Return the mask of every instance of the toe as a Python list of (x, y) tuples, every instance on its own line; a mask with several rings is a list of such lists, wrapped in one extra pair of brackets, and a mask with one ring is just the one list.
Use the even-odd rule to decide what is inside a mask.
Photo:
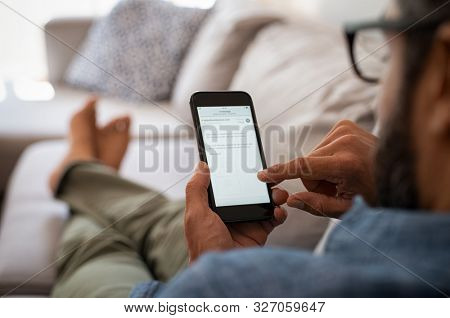
[(116, 131), (124, 133), (122, 132), (124, 132), (128, 131), (130, 126), (130, 118), (127, 116), (120, 118), (116, 121), (115, 126)]
[(97, 102), (97, 98), (95, 97), (90, 97), (85, 103), (81, 110), (76, 114), (78, 114), (82, 116), (95, 116), (96, 106)]
[(102, 128), (98, 130), (97, 139), (99, 150), (99, 159), (107, 165), (117, 170), (118, 169), (125, 154), (129, 142), (130, 136), (129, 134), (130, 120), (129, 116), (123, 116), (112, 120)]
[(111, 133), (115, 132), (122, 133), (128, 131), (128, 130), (130, 126), (130, 117), (128, 116), (123, 116), (118, 118), (114, 119), (105, 125), (101, 130), (104, 133)]
[(86, 103), (82, 110), (86, 117), (88, 117), (92, 124), (93, 122), (95, 126), (96, 120), (96, 110), (97, 98), (95, 97), (91, 97)]
[(72, 126), (80, 124), (83, 122), (85, 122), (89, 124), (94, 124), (95, 126), (96, 116), (96, 107), (97, 99), (96, 97), (92, 97), (88, 100), (87, 100), (83, 107), (78, 111), (74, 114), (71, 120), (71, 124)]
[(85, 103), (83, 109), (87, 110), (91, 110), (95, 109), (96, 103), (97, 105), (98, 98), (95, 96), (91, 96)]

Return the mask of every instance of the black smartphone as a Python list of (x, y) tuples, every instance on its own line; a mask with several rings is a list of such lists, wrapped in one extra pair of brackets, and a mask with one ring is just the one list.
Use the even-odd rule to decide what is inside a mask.
[(225, 92), (196, 92), (191, 96), (190, 103), (197, 139), (198, 146), (201, 160), (206, 162), (209, 166), (211, 174), (211, 181), (208, 191), (210, 208), (219, 215), (224, 222), (241, 222), (267, 220), (273, 218), (274, 208), (270, 186), (257, 180), (257, 172), (267, 167), (264, 155), (252, 99), (248, 93), (233, 91)]

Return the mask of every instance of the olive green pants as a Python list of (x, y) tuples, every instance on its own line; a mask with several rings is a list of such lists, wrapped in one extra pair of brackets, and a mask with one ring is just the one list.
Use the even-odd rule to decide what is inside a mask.
[(52, 292), (52, 297), (127, 297), (136, 284), (153, 279), (167, 281), (186, 266), (188, 257), (184, 236), (183, 220), (184, 202), (171, 201), (156, 192), (121, 178), (112, 169), (96, 163), (78, 163), (68, 169), (61, 181), (56, 196), (70, 205), (71, 215), (65, 227), (58, 253), (58, 277)]

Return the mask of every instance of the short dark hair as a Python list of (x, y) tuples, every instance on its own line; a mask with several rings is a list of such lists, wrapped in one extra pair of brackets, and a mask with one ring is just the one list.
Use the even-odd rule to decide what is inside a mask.
[[(419, 79), (431, 48), (434, 35), (436, 31), (435, 29), (414, 29), (414, 26), (410, 32), (405, 33), (406, 50), (405, 51), (405, 70), (404, 79), (408, 81), (413, 80), (410, 88), (414, 88), (417, 84), (417, 80)], [(448, 0), (397, 0), (401, 15), (403, 17), (417, 21), (429, 19), (435, 21), (440, 21), (444, 22), (450, 19), (450, 5)]]
[[(376, 173), (379, 202), (381, 206), (411, 209), (415, 210), (420, 207), (415, 170), (415, 162), (411, 132), (411, 117), (414, 101), (414, 95), (430, 53), (436, 29), (422, 29), (413, 27), (402, 35), (405, 41), (401, 90), (398, 94), (398, 105), (393, 110), (390, 120), (383, 129), (380, 138), (380, 148), (377, 155), (377, 166)], [(445, 22), (450, 19), (450, 6), (447, 0), (396, 0), (400, 11), (401, 18), (418, 21), (428, 19)]]
[[(421, 73), (430, 51), (434, 35), (436, 31), (435, 29), (416, 29), (412, 28), (410, 32), (405, 33), (406, 46), (405, 55), (405, 80), (412, 79), (414, 82), (411, 88), (413, 88), (417, 85), (416, 81), (420, 78)], [(429, 19), (435, 21), (440, 21), (444, 22), (450, 19), (450, 5), (448, 0), (397, 0), (398, 5), (402, 16), (406, 18), (416, 20), (416, 21)]]
[(448, 14), (450, 9), (447, 4), (448, 0), (413, 0), (415, 1), (407, 0), (396, 0), (402, 16), (408, 18), (416, 19), (418, 20), (422, 18), (431, 13), (436, 18), (440, 18), (444, 21), (449, 18)]

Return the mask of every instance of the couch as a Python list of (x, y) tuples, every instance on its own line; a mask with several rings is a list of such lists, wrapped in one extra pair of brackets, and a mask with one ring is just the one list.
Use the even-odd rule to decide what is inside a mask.
[[(54, 37), (78, 49), (94, 20), (86, 18), (65, 18), (50, 21), (46, 26), (46, 43), (49, 79), (55, 88), (55, 97), (50, 101), (28, 103), (10, 99), (0, 105), (0, 125), (1, 177), (4, 189), (8, 178), (0, 231), (0, 295), (47, 295), (55, 279), (55, 255), (60, 235), (68, 215), (66, 204), (53, 199), (46, 183), (49, 173), (61, 158), (67, 146), (65, 136), (70, 118), (90, 93), (69, 87), (61, 79), (73, 55), (72, 51)], [(246, 90), (253, 96), (266, 150), (269, 164), (289, 159), (310, 150), (339, 119), (352, 119), (370, 131), (374, 126), (374, 104), (377, 88), (360, 82), (349, 69), (342, 35), (337, 25), (314, 21), (306, 16), (294, 17), (290, 14), (275, 22), (266, 25), (248, 41), (240, 59), (239, 65), (228, 88), (235, 90)], [(191, 173), (192, 163), (197, 161), (196, 145), (190, 129), (179, 129), (180, 121), (170, 115), (174, 108), (170, 101), (158, 102), (159, 106), (133, 104), (110, 98), (103, 98), (100, 102), (98, 113), (100, 121), (104, 122), (118, 114), (126, 113), (132, 116), (132, 140), (120, 172), (125, 177), (158, 190), (171, 198), (183, 198), (184, 187)], [(271, 234), (268, 245), (296, 248), (314, 249), (328, 225), (328, 219), (311, 216), (305, 212), (290, 210), (288, 221)], [(301, 185), (294, 180), (283, 185), (290, 191), (299, 191)], [(281, 131), (292, 138), (277, 139), (271, 131)], [(141, 126), (150, 124), (153, 128), (151, 136), (146, 135)], [(145, 141), (153, 144), (152, 152), (146, 153)], [(181, 115), (188, 113), (187, 102)], [(175, 165), (188, 168), (173, 169)]]

